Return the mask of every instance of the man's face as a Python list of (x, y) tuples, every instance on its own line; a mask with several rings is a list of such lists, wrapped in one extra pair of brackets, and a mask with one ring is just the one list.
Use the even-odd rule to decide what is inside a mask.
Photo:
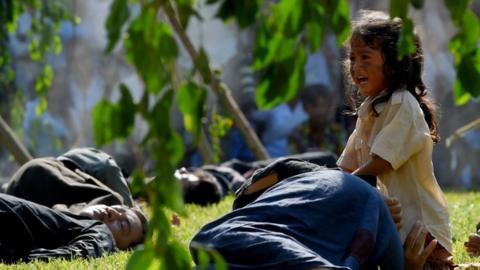
[(99, 220), (105, 223), (111, 231), (118, 248), (122, 250), (127, 249), (132, 243), (140, 241), (144, 236), (143, 224), (137, 214), (132, 209), (119, 205), (112, 206), (100, 205), (93, 205), (82, 210), (80, 214), (91, 217), (93, 219)]

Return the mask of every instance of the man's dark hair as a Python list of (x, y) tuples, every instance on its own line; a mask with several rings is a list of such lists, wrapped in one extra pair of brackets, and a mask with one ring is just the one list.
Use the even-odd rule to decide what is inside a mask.
[(212, 175), (200, 169), (196, 169), (191, 173), (198, 177), (198, 181), (184, 183), (183, 195), (185, 203), (192, 203), (202, 205), (206, 205), (219, 202), (222, 197), (222, 190), (220, 185)]

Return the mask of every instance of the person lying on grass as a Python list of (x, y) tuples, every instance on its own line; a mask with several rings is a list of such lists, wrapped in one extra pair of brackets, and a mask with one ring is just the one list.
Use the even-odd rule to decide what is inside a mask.
[(377, 269), (420, 270), (437, 244), (436, 239), (425, 246), (427, 231), (421, 224), (415, 225), (407, 238), (403, 249), (397, 229), (402, 226), (401, 207), (396, 200), (385, 200), (375, 188), (353, 175), (340, 171), (325, 168), (299, 160), (281, 159), (258, 171), (237, 192), (233, 207), (233, 211), (201, 228), (193, 238), (190, 244), (190, 250), (195, 261), (199, 263), (200, 250), (215, 250), (222, 255), (230, 269)]
[(135, 205), (125, 177), (115, 160), (109, 155), (95, 148), (75, 148), (58, 157), (48, 157), (36, 158), (22, 165), (2, 188), (4, 193), (14, 196), (65, 212), (77, 214), (85, 206), (98, 204), (113, 205), (124, 205), (130, 207)]
[[(198, 204), (203, 206), (218, 202), (224, 197), (231, 192), (235, 193), (238, 189), (252, 174), (257, 169), (263, 168), (274, 161), (273, 159), (250, 162), (233, 159), (218, 165), (206, 165), (199, 167), (181, 168), (176, 170), (174, 174), (175, 178), (181, 183), (182, 187), (184, 202)], [(303, 160), (323, 166), (330, 167), (336, 166), (335, 163), (337, 158), (335, 154), (328, 152), (309, 152), (287, 156), (283, 158), (291, 158)]]
[(13, 263), (19, 261), (28, 261), (36, 259), (45, 260), (52, 258), (61, 258), (70, 259), (75, 258), (98, 257), (110, 252), (127, 249), (143, 242), (145, 234), (147, 220), (144, 214), (137, 209), (119, 205), (115, 206), (97, 205), (87, 207), (82, 210), (79, 215), (68, 214), (19, 198), (5, 194), (0, 194), (0, 217), (2, 229), (0, 233), (0, 261), (4, 263)]

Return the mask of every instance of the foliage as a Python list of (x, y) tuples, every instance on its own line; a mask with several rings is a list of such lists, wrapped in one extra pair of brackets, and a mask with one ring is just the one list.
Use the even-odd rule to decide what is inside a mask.
[[(149, 126), (150, 131), (143, 140), (143, 146), (150, 150), (156, 166), (156, 180), (152, 181), (147, 191), (153, 210), (146, 244), (143, 250), (136, 250), (127, 268), (143, 269), (150, 267), (154, 263), (169, 269), (182, 269), (189, 264), (180, 247), (169, 238), (170, 233), (168, 219), (165, 218), (164, 207), (180, 213), (184, 212), (178, 185), (173, 178), (173, 171), (183, 152), (184, 146), (178, 135), (170, 126), (170, 108), (174, 100), (184, 115), (185, 128), (194, 134), (197, 142), (200, 132), (201, 120), (205, 111), (206, 86), (216, 80), (209, 67), (208, 55), (200, 47), (197, 54), (190, 48), (183, 29), (192, 15), (199, 17), (190, 0), (174, 1), (143, 1), (136, 3), (141, 9), (134, 17), (129, 11), (128, 0), (114, 0), (106, 24), (109, 40), (106, 51), (111, 51), (120, 39), (122, 29), (126, 28), (127, 33), (124, 37), (125, 54), (130, 63), (134, 66), (145, 85), (143, 97), (140, 101), (134, 102), (129, 95), (126, 86), (122, 86), (122, 96), (118, 102), (103, 100), (97, 104), (93, 113), (94, 128), (97, 144), (103, 145), (117, 138), (125, 138), (132, 129), (134, 115), (139, 114)], [(348, 34), (348, 5), (346, 0), (313, 2), (307, 1), (299, 9), (289, 1), (281, 1), (271, 5), (265, 11), (260, 9), (264, 1), (255, 0), (246, 2), (209, 0), (208, 4), (220, 4), (217, 16), (224, 20), (235, 19), (241, 27), (251, 26), (260, 17), (260, 23), (257, 40), (255, 51), (256, 62), (255, 67), (263, 74), (257, 96), (257, 101), (263, 106), (273, 106), (286, 99), (292, 98), (303, 83), (303, 67), (306, 61), (307, 43), (312, 51), (320, 47), (326, 27), (331, 27), (343, 42)], [(187, 78), (181, 78), (179, 83), (174, 70), (179, 46), (173, 36), (174, 31), (178, 34), (182, 43), (191, 54), (193, 67)], [(225, 121), (221, 117), (217, 117), (212, 133), (215, 139), (224, 133)], [(140, 178), (144, 173), (137, 171), (136, 186), (141, 188), (142, 182)], [(305, 26), (309, 30), (305, 39), (302, 35)], [(268, 42), (272, 38), (274, 43)], [(219, 148), (218, 141), (215, 145)]]
[(452, 1), (454, 0), (444, 0), (446, 5), (450, 11), (452, 21), (458, 28), (458, 33), (450, 40), (449, 48), (454, 57), (455, 65), (458, 74), (454, 87), (454, 95), (456, 103), (460, 105), (464, 104), (468, 101), (470, 96), (476, 97), (480, 96), (480, 50), (478, 45), (480, 37), (480, 24), (479, 19), (475, 13), (467, 7), (472, 3), (468, 0)]
[[(149, 150), (154, 161), (156, 178), (145, 187), (142, 180), (143, 172), (136, 170), (134, 183), (137, 189), (144, 189), (153, 207), (147, 238), (144, 248), (136, 250), (127, 265), (128, 269), (146, 269), (150, 267), (159, 267), (163, 269), (187, 269), (192, 267), (187, 252), (178, 242), (170, 238), (170, 224), (164, 209), (169, 209), (180, 214), (185, 214), (179, 184), (173, 178), (173, 172), (183, 153), (184, 146), (180, 137), (175, 130), (171, 128), (170, 117), (172, 104), (177, 104), (184, 117), (185, 128), (194, 134), (196, 139), (199, 138), (201, 122), (205, 109), (206, 89), (209, 80), (198, 81), (198, 73), (202, 73), (208, 65), (208, 56), (203, 52), (198, 59), (193, 59), (194, 65), (188, 77), (182, 79), (181, 83), (177, 84), (175, 69), (175, 62), (178, 55), (178, 45), (173, 36), (173, 30), (164, 18), (170, 14), (182, 24), (187, 24), (188, 17), (195, 14), (191, 1), (177, 1), (175, 9), (179, 13), (174, 13), (170, 1), (153, 1), (139, 2), (140, 12), (133, 18), (129, 11), (128, 0), (114, 0), (106, 24), (109, 40), (106, 51), (111, 51), (120, 39), (122, 30), (125, 26), (127, 34), (122, 37), (127, 58), (144, 82), (144, 96), (137, 102), (133, 101), (126, 86), (122, 86), (122, 98), (116, 103), (104, 100), (97, 104), (93, 113), (95, 136), (99, 145), (108, 143), (114, 139), (127, 136), (133, 127), (135, 115), (139, 115), (149, 126), (149, 131), (143, 140), (142, 146)], [(123, 125), (126, 129), (118, 129)]]
[(45, 94), (47, 89), (51, 86), (53, 78), (53, 67), (46, 61), (45, 56), (50, 53), (59, 55), (62, 50), (62, 43), (59, 34), (61, 22), (66, 21), (79, 22), (78, 17), (73, 16), (69, 11), (69, 1), (65, 0), (0, 0), (0, 90), (2, 92), (11, 87), (15, 79), (15, 73), (11, 61), (10, 52), (8, 46), (10, 34), (14, 33), (17, 29), (18, 20), (22, 13), (28, 13), (30, 17), (30, 24), (26, 36), (29, 41), (28, 49), (31, 59), (40, 63), (43, 67), (36, 77), (35, 90), (40, 100), (39, 105), (37, 107), (37, 113), (43, 112), (47, 105)]
[(224, 117), (217, 113), (215, 113), (212, 118), (212, 121), (209, 127), (209, 129), (211, 137), (214, 156), (213, 157), (213, 163), (216, 164), (220, 162), (220, 158), (219, 153), (221, 152), (220, 150), (221, 144), (220, 146), (220, 141), (221, 137), (225, 136), (230, 129), (233, 125), (233, 121), (229, 118), (228, 117)]
[[(143, 249), (135, 251), (128, 265), (128, 269), (143, 269), (157, 266), (167, 269), (183, 269), (191, 267), (187, 254), (176, 241), (170, 238), (171, 232), (169, 221), (165, 213), (165, 209), (185, 214), (178, 185), (173, 178), (173, 170), (183, 154), (184, 145), (176, 132), (170, 128), (170, 113), (172, 104), (177, 104), (183, 114), (185, 127), (198, 139), (202, 119), (205, 109), (206, 87), (219, 79), (211, 73), (208, 57), (203, 48), (192, 49), (184, 30), (191, 16), (200, 17), (195, 10), (193, 0), (164, 0), (138, 1), (114, 0), (106, 24), (109, 40), (106, 50), (111, 51), (122, 38), (126, 56), (144, 82), (144, 94), (140, 101), (135, 102), (128, 95), (128, 89), (123, 85), (121, 99), (116, 103), (105, 100), (98, 104), (93, 115), (97, 143), (104, 144), (114, 139), (129, 136), (135, 115), (139, 115), (150, 126), (141, 146), (149, 150), (155, 162), (156, 178), (145, 189), (153, 208), (147, 240)], [(302, 86), (304, 75), (304, 66), (308, 53), (316, 50), (321, 46), (325, 33), (333, 30), (339, 45), (345, 41), (350, 31), (349, 7), (347, 0), (293, 1), (267, 1), (207, 0), (208, 4), (218, 4), (217, 17), (225, 21), (235, 20), (240, 27), (257, 27), (253, 55), (253, 66), (260, 76), (256, 94), (257, 105), (264, 108), (270, 108), (295, 96)], [(422, 0), (401, 1), (391, 0), (391, 15), (403, 18), (405, 25), (398, 46), (403, 55), (413, 50), (413, 23), (408, 17), (409, 4), (418, 9), (424, 5)], [(459, 82), (456, 88), (459, 93), (475, 93), (469, 87), (474, 83), (466, 84), (465, 79), (475, 75), (476, 58), (468, 60), (464, 56), (472, 51), (452, 46), (458, 54)], [(475, 22), (476, 17), (466, 9), (468, 3), (462, 3), (462, 9), (446, 0), (454, 21), (460, 28), (467, 22)], [(192, 70), (184, 77), (175, 73), (175, 63), (180, 46), (185, 47), (192, 60)], [(478, 35), (461, 32), (457, 38), (460, 45), (466, 41), (477, 42)], [(136, 186), (141, 188), (143, 172), (136, 171)], [(137, 14), (130, 13), (129, 2), (140, 8)], [(126, 29), (126, 34), (122, 36), (122, 29)], [(119, 129), (122, 124), (126, 129)]]
[(263, 108), (271, 108), (296, 96), (298, 90), (302, 88), (304, 77), (304, 69), (307, 53), (315, 51), (321, 46), (325, 34), (329, 28), (336, 34), (338, 44), (342, 44), (349, 35), (349, 8), (346, 0), (339, 1), (280, 1), (270, 4), (266, 9), (261, 11), (258, 19), (254, 52), (254, 61), (253, 66), (260, 74), (256, 95), (257, 104)]
[[(456, 105), (463, 105), (472, 97), (480, 97), (480, 50), (478, 45), (480, 40), (480, 25), (479, 18), (469, 7), (472, 1), (470, 0), (444, 0), (444, 3), (450, 12), (452, 22), (458, 28), (458, 32), (450, 41), (449, 48), (453, 55), (457, 72), (457, 77), (454, 86), (454, 97)], [(408, 16), (408, 8), (409, 4), (418, 9), (423, 7), (423, 0), (412, 0), (408, 1), (400, 0), (390, 0), (390, 15), (393, 17), (400, 17), (404, 22), (404, 27), (402, 30), (401, 37), (398, 46), (402, 56), (410, 53), (414, 51), (413, 36), (413, 23)]]

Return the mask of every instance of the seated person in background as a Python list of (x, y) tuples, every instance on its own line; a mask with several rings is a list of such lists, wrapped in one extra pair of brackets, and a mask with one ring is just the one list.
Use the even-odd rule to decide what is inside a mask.
[[(225, 196), (230, 192), (235, 193), (240, 187), (252, 174), (256, 170), (264, 167), (275, 161), (273, 159), (253, 162), (247, 162), (236, 160), (231, 160), (218, 165), (206, 165), (196, 168), (186, 168), (182, 167), (175, 172), (174, 176), (181, 182), (183, 191), (184, 201), (187, 203), (193, 203), (201, 205), (206, 205), (219, 202)], [(292, 158), (304, 160), (320, 165), (330, 167), (335, 166), (336, 158), (335, 154), (324, 152), (310, 152), (301, 154), (288, 156), (288, 158)]]
[(124, 205), (132, 207), (134, 203), (126, 181), (120, 169), (111, 156), (99, 150), (92, 148), (78, 148), (56, 158), (38, 158), (30, 161), (23, 165), (3, 187), (5, 193), (46, 206), (69, 212), (76, 213), (86, 206), (99, 204), (112, 205)]
[(0, 233), (0, 262), (11, 263), (22, 260), (27, 261), (35, 259), (46, 260), (50, 258), (62, 258), (69, 259), (74, 258), (97, 257), (119, 249), (124, 250), (137, 244), (142, 243), (145, 236), (146, 220), (145, 216), (139, 210), (122, 206), (113, 206), (97, 205), (84, 208), (79, 215), (68, 215), (41, 205), (5, 194), (0, 194), (0, 217), (2, 229)]

